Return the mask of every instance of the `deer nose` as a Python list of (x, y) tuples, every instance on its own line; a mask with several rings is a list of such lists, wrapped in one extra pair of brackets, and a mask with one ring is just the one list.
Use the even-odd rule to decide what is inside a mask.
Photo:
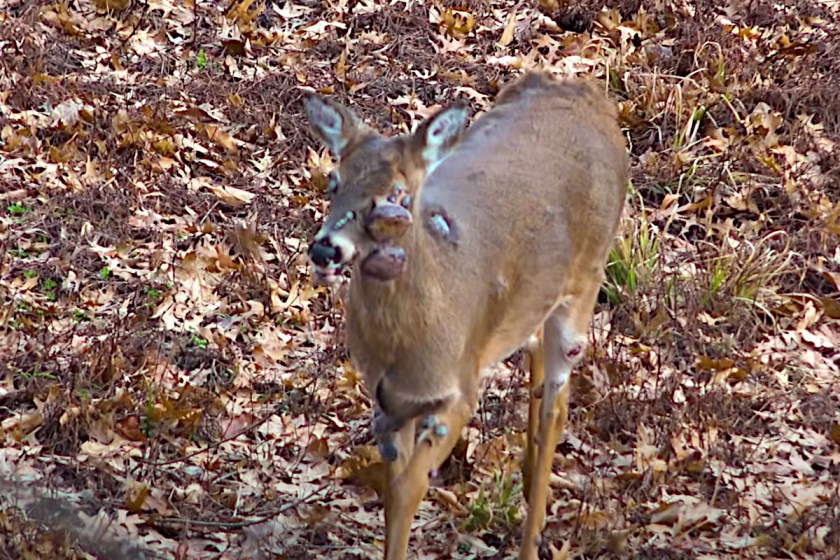
[(326, 239), (322, 239), (312, 244), (309, 251), (309, 255), (312, 262), (319, 266), (326, 266), (330, 264), (339, 262), (340, 254), (338, 248), (333, 245)]

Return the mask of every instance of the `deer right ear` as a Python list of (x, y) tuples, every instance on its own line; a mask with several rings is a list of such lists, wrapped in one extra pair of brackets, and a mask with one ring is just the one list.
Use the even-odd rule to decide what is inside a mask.
[(422, 157), (427, 167), (431, 168), (441, 161), (459, 141), (466, 125), (467, 111), (466, 106), (458, 104), (441, 110), (423, 123), (414, 134), (414, 141), (420, 144)]
[(333, 155), (339, 158), (342, 151), (359, 131), (359, 121), (352, 111), (335, 102), (312, 93), (306, 93), (304, 99), (304, 107), (311, 125)]

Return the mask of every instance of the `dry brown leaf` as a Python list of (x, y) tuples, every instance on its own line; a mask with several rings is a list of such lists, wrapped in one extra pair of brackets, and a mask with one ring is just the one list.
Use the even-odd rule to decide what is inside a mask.
[(326, 459), (330, 454), (329, 442), (328, 442), (327, 438), (314, 438), (306, 448), (307, 454), (317, 459)]
[(444, 28), (445, 33), (456, 39), (461, 39), (471, 32), (475, 23), (475, 16), (467, 10), (462, 8), (446, 8), (441, 13), (441, 24)]
[(465, 512), (465, 507), (460, 502), (456, 494), (453, 492), (444, 488), (436, 487), (430, 490), (431, 498), (437, 500), (449, 508), (461, 512)]
[(116, 422), (114, 428), (120, 435), (131, 441), (144, 441), (146, 437), (142, 430), (142, 422), (140, 416), (137, 414), (133, 414), (125, 417)]
[(729, 358), (713, 359), (706, 356), (699, 356), (696, 361), (696, 366), (698, 369), (705, 370), (721, 371), (729, 369), (734, 366), (734, 361)]
[(203, 130), (208, 139), (212, 141), (224, 149), (230, 154), (234, 154), (238, 153), (238, 148), (233, 137), (216, 125), (207, 124), (203, 126)]
[(225, 51), (233, 55), (238, 56), (242, 56), (246, 54), (248, 50), (248, 43), (245, 41), (237, 39), (225, 39), (221, 41)]
[(20, 188), (0, 193), (0, 201), (10, 201), (21, 200), (29, 196), (29, 191), (25, 188)]
[(206, 188), (226, 204), (233, 206), (243, 206), (251, 203), (256, 196), (256, 195), (247, 191), (231, 186), (226, 186), (206, 185)]
[(142, 511), (146, 500), (149, 494), (149, 490), (147, 485), (141, 482), (135, 481), (131, 481), (126, 484), (125, 493), (125, 502), (127, 510), (132, 513), (138, 513)]
[(518, 4), (509, 14), (507, 23), (497, 44), (502, 47), (508, 46), (514, 38), (514, 33), (516, 26), (516, 19), (518, 8)]
[(834, 209), (826, 219), (826, 228), (832, 233), (836, 235), (840, 236), (840, 203), (838, 203)]
[(673, 525), (677, 523), (685, 505), (680, 502), (673, 502), (671, 503), (661, 503), (657, 509), (652, 513), (650, 519), (652, 523), (668, 525)]
[(100, 10), (105, 11), (109, 11), (118, 12), (124, 10), (130, 6), (132, 0), (93, 0), (94, 5)]
[(840, 423), (836, 422), (831, 424), (829, 431), (829, 439), (836, 444), (840, 446)]
[(40, 412), (23, 414), (6, 418), (0, 424), (0, 434), (9, 436), (15, 440), (21, 440), (36, 429), (43, 424), (44, 416)]

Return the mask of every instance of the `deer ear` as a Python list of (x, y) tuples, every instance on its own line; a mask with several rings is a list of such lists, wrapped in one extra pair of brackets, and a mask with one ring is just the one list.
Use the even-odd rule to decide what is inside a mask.
[(443, 109), (425, 121), (414, 134), (414, 138), (421, 148), (421, 155), (428, 169), (442, 160), (447, 154), (459, 141), (466, 125), (467, 113), (466, 106), (456, 105), (451, 107)]
[(361, 128), (360, 121), (352, 111), (338, 103), (312, 93), (306, 93), (304, 99), (304, 107), (311, 125), (329, 150), (336, 157), (340, 157), (342, 151), (359, 132)]

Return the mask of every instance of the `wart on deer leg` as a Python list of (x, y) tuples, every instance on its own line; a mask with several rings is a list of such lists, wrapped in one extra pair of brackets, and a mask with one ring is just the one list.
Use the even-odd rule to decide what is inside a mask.
[(418, 435), (417, 442), (419, 446), (421, 443), (431, 441), (432, 436), (439, 438), (443, 438), (448, 434), (449, 430), (448, 426), (438, 420), (437, 416), (433, 415), (428, 415), (421, 420), (421, 433)]
[[(454, 392), (448, 396), (425, 401), (408, 399), (397, 390), (390, 388), (395, 372), (391, 372), (378, 384), (376, 392), (376, 401), (372, 423), (372, 429), (379, 443), (380, 453), (385, 460), (392, 461), (399, 450), (394, 442), (394, 434), (410, 421), (416, 418), (422, 418), (420, 426), (421, 430), (420, 436), (417, 440), (418, 444), (424, 442), (429, 436), (433, 435), (438, 438), (446, 437), (449, 429), (444, 420), (439, 420), (435, 413), (448, 407), (460, 398), (460, 392)], [(399, 415), (387, 412), (391, 410), (398, 411)]]
[(398, 456), (399, 450), (395, 441), (395, 434), (405, 426), (407, 420), (387, 414), (379, 404), (374, 404), (374, 411), (371, 423), (371, 427), (378, 444), (378, 449), (383, 460), (390, 462), (396, 461)]
[(398, 459), (399, 451), (395, 442), (394, 433), (390, 433), (378, 437), (378, 450), (382, 459), (387, 462), (392, 463)]

